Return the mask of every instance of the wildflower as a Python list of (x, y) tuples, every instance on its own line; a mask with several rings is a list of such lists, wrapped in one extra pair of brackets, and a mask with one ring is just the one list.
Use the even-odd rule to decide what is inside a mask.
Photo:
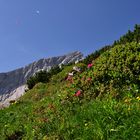
[(72, 72), (67, 75), (72, 76), (74, 75), (74, 72)]
[(87, 80), (87, 81), (91, 81), (93, 79), (89, 77)]
[(71, 75), (70, 77), (69, 75), (66, 80), (68, 81), (72, 79)]
[(85, 123), (85, 127), (89, 124)]
[(115, 129), (110, 129), (110, 131), (114, 131), (114, 132), (119, 130)]
[(132, 99), (128, 98), (123, 101), (126, 103), (130, 103)]
[(73, 83), (73, 79), (72, 76), (68, 76), (66, 80), (72, 83)]
[(74, 66), (73, 69), (74, 70), (77, 72), (81, 72), (81, 68), (76, 66)]
[(73, 95), (76, 96), (77, 96), (77, 97), (81, 95), (81, 91), (79, 89), (76, 94)]
[(92, 64), (88, 64), (88, 66), (86, 67), (90, 68), (94, 65)]
[(140, 97), (139, 95), (136, 99), (139, 101), (140, 101)]

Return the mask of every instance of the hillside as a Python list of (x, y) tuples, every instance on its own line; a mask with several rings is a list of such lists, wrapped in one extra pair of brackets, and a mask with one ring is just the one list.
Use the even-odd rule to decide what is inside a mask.
[(75, 52), (67, 54), (66, 55), (49, 58), (47, 58), (41, 59), (30, 64), (26, 66), (6, 73), (0, 73), (0, 108), (3, 106), (8, 106), (10, 101), (11, 100), (15, 100), (19, 98), (19, 97), (23, 95), (26, 88), (26, 83), (27, 79), (32, 76), (37, 72), (41, 70), (45, 70), (47, 71), (51, 69), (53, 67), (57, 65), (65, 65), (76, 61), (82, 59), (83, 55), (82, 53), (78, 52)]
[[(19, 140), (21, 139), (26, 140), (30, 139), (41, 140), (80, 140), (119, 140), (117, 139), (125, 140), (129, 139), (136, 140), (140, 140), (140, 45), (137, 41), (133, 40), (130, 42), (114, 44), (96, 57), (93, 56), (82, 62), (77, 64), (72, 64), (69, 66), (64, 66), (63, 70), (50, 78), (52, 79), (47, 83), (39, 83), (37, 84), (16, 102), (11, 103), (10, 107), (0, 110), (0, 139), (3, 140), (7, 139), (10, 140)], [(80, 71), (72, 70), (76, 68), (80, 68)], [(87, 60), (92, 63), (87, 64)]]

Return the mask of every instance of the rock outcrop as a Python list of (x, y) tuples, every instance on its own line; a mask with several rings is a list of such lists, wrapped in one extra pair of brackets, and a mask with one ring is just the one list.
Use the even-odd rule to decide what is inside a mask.
[(69, 63), (74, 62), (83, 58), (83, 54), (79, 52), (74, 52), (66, 55), (55, 57), (45, 59), (41, 59), (38, 61), (32, 63), (22, 68), (16, 69), (16, 70), (5, 73), (0, 73), (0, 106), (8, 106), (10, 100), (16, 100), (21, 96), (24, 94), (24, 90), (26, 86), (25, 85), (28, 78), (40, 70), (46, 70), (48, 71), (52, 66), (64, 64), (64, 65)]

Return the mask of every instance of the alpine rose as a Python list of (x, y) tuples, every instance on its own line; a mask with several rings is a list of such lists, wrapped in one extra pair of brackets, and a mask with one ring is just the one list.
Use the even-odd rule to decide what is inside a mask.
[(94, 65), (92, 64), (88, 64), (88, 66), (86, 67), (90, 68)]
[(77, 97), (81, 95), (81, 91), (79, 89), (76, 94), (73, 96), (77, 96)]

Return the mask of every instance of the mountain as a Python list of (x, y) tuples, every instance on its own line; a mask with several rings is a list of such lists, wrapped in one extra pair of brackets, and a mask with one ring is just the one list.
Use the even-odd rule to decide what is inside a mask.
[(6, 73), (0, 73), (0, 99), (1, 105), (7, 106), (9, 105), (9, 101), (12, 100), (18, 99), (19, 97), (23, 95), (26, 87), (26, 85), (25, 85), (28, 78), (40, 70), (46, 70), (46, 71), (50, 70), (52, 66), (60, 65), (63, 64), (65, 65), (69, 63), (74, 62), (83, 58), (83, 54), (80, 52), (76, 52), (70, 53), (66, 55), (55, 57), (45, 59), (41, 59), (26, 66), (22, 68), (17, 69)]

